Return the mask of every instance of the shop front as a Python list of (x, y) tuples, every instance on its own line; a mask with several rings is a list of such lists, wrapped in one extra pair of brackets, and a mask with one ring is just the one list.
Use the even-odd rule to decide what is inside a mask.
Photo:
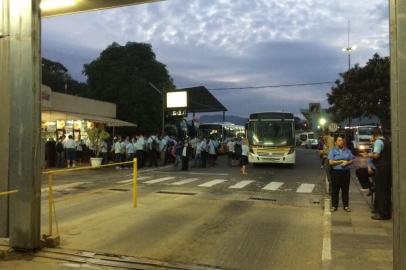
[(136, 127), (136, 124), (116, 119), (116, 105), (112, 103), (95, 100), (56, 92), (52, 92), (48, 86), (42, 84), (41, 91), (41, 125), (42, 137), (47, 141), (50, 139), (56, 140), (62, 136), (67, 136), (72, 135), (76, 141), (87, 139), (87, 130), (94, 127), (101, 127), (105, 128), (110, 127), (123, 127)]

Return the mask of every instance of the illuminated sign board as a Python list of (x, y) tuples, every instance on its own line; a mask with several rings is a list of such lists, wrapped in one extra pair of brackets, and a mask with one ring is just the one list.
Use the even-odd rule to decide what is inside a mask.
[(178, 91), (174, 92), (167, 92), (166, 97), (166, 102), (167, 106), (165, 106), (169, 109), (180, 108), (185, 108), (188, 106), (187, 93), (186, 91)]

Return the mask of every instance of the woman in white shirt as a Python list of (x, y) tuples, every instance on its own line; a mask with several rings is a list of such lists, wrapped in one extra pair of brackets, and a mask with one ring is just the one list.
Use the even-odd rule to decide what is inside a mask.
[(247, 174), (246, 169), (246, 165), (248, 165), (248, 158), (249, 150), (248, 141), (247, 139), (243, 139), (242, 149), (241, 164), (241, 169), (240, 169), (242, 174)]

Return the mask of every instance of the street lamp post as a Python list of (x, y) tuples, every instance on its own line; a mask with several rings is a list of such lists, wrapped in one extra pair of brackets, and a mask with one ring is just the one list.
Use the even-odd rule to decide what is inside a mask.
[(149, 82), (149, 85), (160, 94), (162, 95), (162, 125), (161, 127), (162, 137), (165, 131), (165, 112), (166, 108), (165, 104), (166, 104), (165, 100), (166, 96), (165, 89), (162, 90), (162, 91), (157, 88), (153, 83)]
[(342, 49), (342, 51), (348, 54), (348, 71), (350, 70), (351, 66), (351, 54), (356, 48), (356, 46), (350, 46), (350, 21), (348, 21), (348, 32), (347, 43), (347, 47)]

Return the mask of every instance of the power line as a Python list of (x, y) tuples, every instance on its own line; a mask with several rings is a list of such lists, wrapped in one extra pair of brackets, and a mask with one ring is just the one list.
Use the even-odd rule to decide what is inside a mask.
[(315, 82), (307, 83), (287, 84), (274, 85), (254, 86), (237, 87), (215, 88), (209, 88), (207, 89), (213, 91), (228, 90), (235, 90), (254, 89), (274, 88), (287, 87), (307, 86), (317, 85), (330, 84), (336, 83), (332, 81), (327, 81), (329, 82)]

